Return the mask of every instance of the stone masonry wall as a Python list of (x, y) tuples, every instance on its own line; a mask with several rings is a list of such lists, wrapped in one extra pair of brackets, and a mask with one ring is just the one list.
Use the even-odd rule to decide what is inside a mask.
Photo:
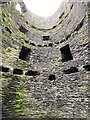
[[(62, 10), (61, 9), (57, 11), (58, 19), (56, 23), (53, 26), (51, 22), (48, 27), (45, 25), (43, 23), (41, 27), (38, 25), (44, 22), (37, 23), (38, 27), (27, 19), (27, 13), (19, 13), (15, 8), (15, 3), (12, 2), (2, 3), (0, 9), (0, 26), (2, 33), (0, 38), (2, 47), (0, 55), (2, 62), (0, 66), (1, 75), (2, 75), (0, 80), (2, 83), (2, 114), (3, 118), (82, 118), (89, 119), (89, 76), (90, 72), (89, 49), (90, 45), (89, 36), (89, 29), (88, 31), (90, 12), (89, 3), (85, 2), (63, 3)], [(48, 19), (48, 23), (51, 21)], [(54, 21), (54, 15), (53, 18)]]

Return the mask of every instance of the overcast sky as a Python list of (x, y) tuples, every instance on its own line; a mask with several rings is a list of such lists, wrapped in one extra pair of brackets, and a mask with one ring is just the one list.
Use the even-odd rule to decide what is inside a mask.
[[(34, 13), (38, 15), (43, 17), (47, 17), (52, 15), (56, 12), (60, 5), (63, 0), (23, 0), (25, 3), (28, 9), (29, 10)], [(19, 6), (16, 8), (19, 9)]]

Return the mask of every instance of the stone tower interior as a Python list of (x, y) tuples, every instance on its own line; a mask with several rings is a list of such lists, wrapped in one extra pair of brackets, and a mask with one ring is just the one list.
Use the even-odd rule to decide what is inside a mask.
[[(90, 98), (89, 91), (90, 69), (90, 43), (89, 39), (90, 35), (90, 24), (89, 26), (90, 18), (90, 2), (88, 1), (67, 2), (63, 2), (60, 7), (54, 15), (46, 18), (40, 17), (34, 14), (27, 9), (23, 1), (19, 2), (15, 2), (9, 1), (0, 2), (0, 43), (1, 47), (0, 51), (0, 96), (2, 96), (0, 99), (0, 103), (2, 107), (0, 107), (1, 111), (2, 119), (13, 118), (32, 118), (39, 118), (43, 119), (45, 118), (49, 120), (51, 118), (55, 120), (60, 118), (62, 120), (65, 118), (74, 120), (78, 119), (83, 120), (89, 120), (90, 116), (89, 114), (90, 110), (90, 106), (89, 99)], [(22, 12), (17, 11), (15, 7), (17, 3), (20, 4)]]

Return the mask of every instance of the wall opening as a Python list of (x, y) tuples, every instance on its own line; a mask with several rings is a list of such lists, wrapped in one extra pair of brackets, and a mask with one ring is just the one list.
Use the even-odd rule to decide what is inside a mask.
[(59, 19), (61, 19), (65, 13), (63, 12), (59, 17)]
[(67, 18), (69, 14), (68, 14), (64, 17)]
[(55, 42), (55, 44), (59, 44), (59, 42)]
[(53, 47), (53, 43), (49, 43), (48, 47), (49, 45), (49, 47)]
[(61, 50), (62, 62), (65, 62), (73, 59), (73, 57), (70, 50), (69, 45), (67, 45), (59, 49)]
[(9, 72), (9, 68), (1, 66), (0, 67), (0, 71), (3, 72)]
[(19, 29), (20, 31), (24, 33), (24, 34), (28, 32), (28, 31), (25, 27), (21, 25)]
[(43, 36), (43, 41), (48, 40), (50, 40), (50, 36)]
[(64, 20), (61, 20), (58, 25), (60, 25), (63, 21)]
[(30, 43), (30, 45), (35, 46), (36, 46), (35, 43)]
[(90, 65), (86, 65), (82, 67), (86, 69), (84, 70), (90, 71)]
[(48, 79), (51, 80), (55, 80), (56, 79), (55, 75), (51, 74), (51, 76), (50, 74)]
[(13, 71), (13, 75), (14, 74), (22, 75), (23, 74), (23, 70), (19, 69), (14, 69)]
[(73, 73), (78, 72), (78, 69), (75, 67), (71, 67), (68, 69), (63, 71), (65, 75), (66, 74), (70, 74)]
[(26, 24), (29, 24), (28, 20), (27, 22), (26, 20)]
[(11, 35), (12, 32), (9, 27), (5, 27), (6, 31), (8, 31)]
[(53, 26), (52, 29), (54, 29), (58, 26)]
[(73, 3), (70, 8), (70, 11), (73, 7)]
[(31, 49), (24, 46), (22, 46), (22, 48), (20, 52), (19, 59), (25, 60), (29, 60), (30, 55), (31, 53)]
[(38, 45), (38, 47), (42, 47), (42, 45)]
[(44, 47), (47, 47), (47, 45), (44, 45)]
[(37, 71), (34, 71), (30, 70), (26, 72), (25, 75), (28, 76), (36, 76), (41, 74)]

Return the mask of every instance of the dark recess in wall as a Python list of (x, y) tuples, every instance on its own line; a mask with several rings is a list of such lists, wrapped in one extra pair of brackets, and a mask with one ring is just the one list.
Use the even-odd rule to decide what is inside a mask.
[(38, 47), (42, 47), (42, 45), (38, 45)]
[(59, 26), (63, 21), (63, 20), (59, 22)]
[(0, 67), (0, 71), (5, 72), (9, 72), (9, 68), (1, 66)]
[(23, 74), (23, 70), (19, 69), (14, 69), (13, 72), (13, 74), (17, 74), (22, 75)]
[(49, 43), (49, 45), (47, 46), (52, 47), (53, 45), (53, 43)]
[(69, 45), (67, 45), (59, 49), (61, 50), (62, 62), (65, 62), (73, 59), (73, 57), (70, 50)]
[(44, 45), (44, 47), (47, 47), (47, 45)]
[(82, 67), (86, 69), (84, 70), (90, 71), (90, 65), (86, 65)]
[(78, 72), (78, 69), (75, 67), (71, 67), (68, 69), (63, 71), (65, 75), (66, 74), (70, 74), (73, 73)]
[(29, 41), (27, 40), (25, 40), (25, 43), (29, 43)]
[(50, 74), (48, 79), (51, 80), (55, 80), (56, 79), (55, 75), (51, 74), (51, 76)]
[(31, 49), (24, 46), (22, 46), (22, 48), (20, 52), (19, 59), (25, 60), (29, 60), (30, 55), (31, 53)]
[(63, 12), (59, 17), (60, 20), (65, 13)]
[(21, 25), (19, 29), (20, 31), (24, 33), (24, 34), (28, 32), (28, 31), (25, 27)]
[(25, 75), (30, 76), (36, 76), (41, 74), (37, 71), (35, 71), (29, 70), (29, 71), (25, 73)]
[(73, 3), (70, 8), (70, 11), (73, 7)]
[(11, 35), (12, 32), (9, 27), (5, 27), (6, 31), (8, 31)]
[(60, 42), (61, 43), (63, 43), (65, 41), (64, 37)]
[(46, 40), (50, 40), (50, 36), (43, 36), (43, 41)]
[(58, 26), (53, 26), (52, 29), (54, 29)]
[(0, 1), (0, 4), (4, 4), (8, 2), (4, 2)]
[(64, 17), (67, 18), (69, 14), (68, 14)]
[(28, 24), (28, 21), (26, 21), (26, 24)]
[(35, 43), (30, 43), (30, 45), (35, 46), (36, 46)]

